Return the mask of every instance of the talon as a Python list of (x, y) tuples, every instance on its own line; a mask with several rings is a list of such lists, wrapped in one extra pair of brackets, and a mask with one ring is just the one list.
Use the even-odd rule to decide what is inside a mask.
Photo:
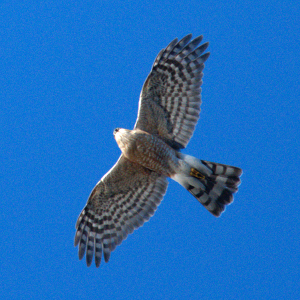
[(203, 180), (205, 179), (205, 176), (196, 169), (195, 168), (191, 168), (191, 170), (190, 175), (196, 178)]

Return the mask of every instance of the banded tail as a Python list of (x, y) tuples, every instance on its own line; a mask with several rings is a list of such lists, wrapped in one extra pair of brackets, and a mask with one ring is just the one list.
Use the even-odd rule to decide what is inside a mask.
[(200, 160), (194, 157), (180, 153), (180, 157), (183, 161), (181, 173), (175, 174), (172, 178), (184, 187), (210, 212), (217, 217), (225, 210), (225, 206), (233, 202), (233, 194), (238, 191), (238, 187), (242, 181), (238, 178), (242, 175), (242, 170), (239, 168), (222, 164)]

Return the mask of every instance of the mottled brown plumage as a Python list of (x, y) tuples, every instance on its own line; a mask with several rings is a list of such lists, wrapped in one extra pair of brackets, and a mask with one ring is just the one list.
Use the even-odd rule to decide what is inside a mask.
[(139, 129), (130, 130), (124, 129), (119, 129), (115, 131), (114, 135), (118, 145), (126, 158), (131, 161), (139, 164), (146, 168), (165, 176), (170, 177), (178, 172), (179, 168), (179, 161), (176, 149), (175, 150), (163, 141), (160, 138)]

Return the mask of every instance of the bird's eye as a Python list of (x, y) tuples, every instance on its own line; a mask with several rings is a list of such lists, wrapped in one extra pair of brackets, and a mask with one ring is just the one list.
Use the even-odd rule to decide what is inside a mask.
[(116, 128), (113, 133), (114, 134), (116, 134), (119, 130), (119, 128)]

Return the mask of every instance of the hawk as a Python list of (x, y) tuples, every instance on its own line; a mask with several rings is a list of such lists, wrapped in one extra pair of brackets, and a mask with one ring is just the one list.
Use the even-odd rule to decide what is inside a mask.
[(233, 195), (238, 189), (242, 172), (239, 168), (198, 159), (180, 152), (188, 143), (192, 136), (199, 117), (201, 100), (201, 89), (204, 65), (210, 53), (203, 54), (208, 47), (208, 43), (200, 44), (203, 37), (199, 36), (191, 41), (193, 35), (189, 34), (179, 41), (175, 39), (164, 49), (160, 51), (144, 84), (140, 96), (137, 120), (133, 130), (118, 128), (114, 130), (114, 137), (122, 153), (115, 165), (102, 178), (93, 189), (84, 208), (78, 218), (76, 225), (75, 245), (79, 247), (79, 259), (83, 258), (86, 252), (86, 264), (90, 266), (94, 256), (96, 268), (100, 266), (101, 260), (103, 254), (105, 262), (109, 261), (111, 252), (131, 233), (150, 219), (165, 195), (168, 184), (167, 177), (176, 181), (192, 194), (209, 212), (218, 217), (233, 200)]

